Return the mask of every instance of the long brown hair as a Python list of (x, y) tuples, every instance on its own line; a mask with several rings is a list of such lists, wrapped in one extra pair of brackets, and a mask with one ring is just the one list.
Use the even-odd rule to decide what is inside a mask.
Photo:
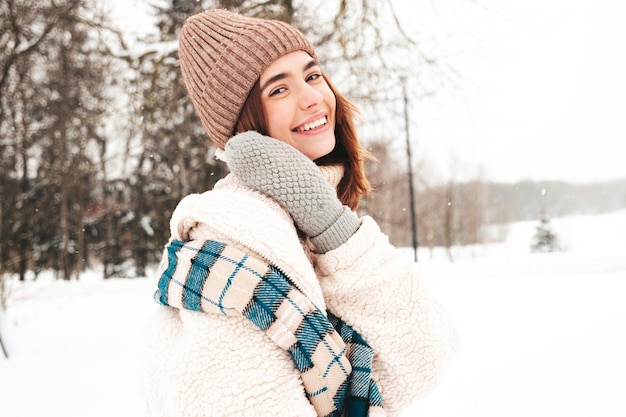
[[(371, 186), (365, 175), (364, 168), (364, 162), (373, 157), (361, 145), (358, 139), (355, 124), (359, 115), (356, 106), (341, 94), (325, 75), (322, 75), (336, 98), (336, 118), (335, 131), (336, 145), (331, 153), (316, 160), (317, 165), (327, 165), (342, 163), (345, 168), (345, 173), (338, 186), (338, 196), (341, 202), (355, 211), (358, 207), (362, 197), (367, 195), (371, 191)], [(267, 135), (267, 125), (262, 106), (259, 82), (257, 81), (251, 90), (240, 114), (235, 133), (239, 133), (250, 130), (255, 130), (262, 134)]]

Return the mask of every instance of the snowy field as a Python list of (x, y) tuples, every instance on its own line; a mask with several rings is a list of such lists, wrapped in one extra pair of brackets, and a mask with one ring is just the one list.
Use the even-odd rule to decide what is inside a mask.
[[(530, 254), (528, 250), (535, 222), (512, 225), (505, 244), (488, 246), (457, 254), (460, 260), (450, 265), (440, 253), (419, 252), (420, 262), (432, 288), (454, 315), (462, 333), (463, 347), (441, 384), (433, 393), (407, 411), (406, 416), (432, 417), (599, 416), (626, 417), (626, 211), (598, 216), (574, 217), (554, 221), (553, 226), (566, 251), (552, 254)], [(46, 277), (21, 285), (12, 282), (8, 309), (0, 319), (1, 333), (8, 347), (11, 359), (0, 358), (0, 417), (46, 416), (53, 417), (142, 416), (142, 404), (137, 383), (140, 332), (148, 315), (155, 307), (148, 278), (101, 281), (93, 272), (77, 282), (54, 281)]]

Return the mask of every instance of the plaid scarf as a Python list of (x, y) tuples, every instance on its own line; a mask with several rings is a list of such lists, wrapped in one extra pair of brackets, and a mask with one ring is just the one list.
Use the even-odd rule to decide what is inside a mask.
[(159, 278), (154, 300), (165, 306), (226, 315), (242, 315), (251, 321), (282, 349), (288, 351), (301, 376), (307, 397), (319, 416), (384, 416), (381, 394), (370, 373), (374, 351), (357, 332), (330, 312), (326, 315), (309, 300), (282, 272), (259, 257), (220, 242), (209, 240), (204, 241), (194, 240), (190, 241), (172, 240), (165, 249), (163, 261), (158, 272)]

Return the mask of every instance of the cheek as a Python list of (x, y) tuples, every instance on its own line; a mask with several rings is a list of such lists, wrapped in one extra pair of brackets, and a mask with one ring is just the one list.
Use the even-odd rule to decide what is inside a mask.
[(273, 118), (272, 115), (276, 115), (276, 112), (269, 112), (265, 117), (266, 122), (267, 132), (270, 136), (275, 137), (278, 132), (279, 132), (278, 121), (275, 116)]
[(280, 109), (279, 106), (264, 106), (264, 111), (266, 123), (267, 133), (268, 135), (280, 140), (285, 140), (284, 136), (289, 133), (288, 123), (286, 119), (284, 109)]
[(271, 137), (273, 130), (274, 132), (275, 120), (271, 116), (276, 114), (272, 106), (265, 103), (263, 103), (263, 109), (264, 117), (266, 125), (267, 132)]
[(334, 115), (336, 115), (336, 98), (332, 91), (329, 87), (326, 92), (324, 94), (325, 101), (333, 114)]

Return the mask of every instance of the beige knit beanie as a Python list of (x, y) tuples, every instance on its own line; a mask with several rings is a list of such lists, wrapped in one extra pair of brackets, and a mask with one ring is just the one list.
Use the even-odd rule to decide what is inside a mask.
[(275, 60), (288, 53), (298, 50), (304, 50), (316, 59), (316, 55), (312, 45), (301, 32), (284, 22), (243, 16), (221, 9), (213, 9), (196, 14), (187, 19), (180, 32), (179, 47), (179, 60), (184, 83), (190, 98), (209, 136), (219, 148), (224, 149), (226, 142), (232, 136), (242, 108), (252, 87), (265, 69)]

